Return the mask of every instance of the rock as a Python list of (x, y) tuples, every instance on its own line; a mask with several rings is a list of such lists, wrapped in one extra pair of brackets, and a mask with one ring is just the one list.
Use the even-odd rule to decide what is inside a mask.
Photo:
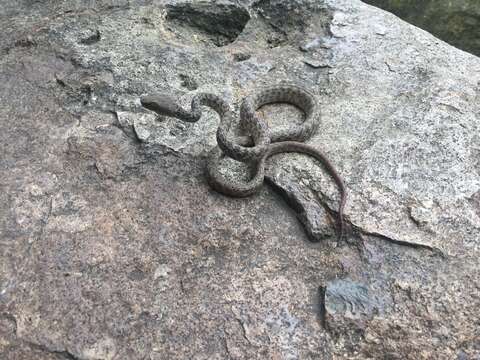
[(79, 41), (80, 43), (86, 45), (90, 45), (100, 41), (101, 37), (99, 30), (93, 29), (85, 29), (84, 33), (80, 35), (82, 36), (81, 37)]
[(342, 280), (337, 280), (327, 284), (325, 291), (324, 299), (326, 312), (331, 315), (339, 314), (339, 313), (347, 317), (371, 316), (375, 307), (375, 305), (371, 303), (368, 297), (368, 289), (363, 285)]
[[(375, 317), (384, 315), (386, 310), (384, 304), (372, 294), (366, 286), (352, 281), (344, 280), (336, 280), (328, 283), (321, 291), (322, 298), (321, 302), (323, 306), (322, 310), (322, 319), (326, 329), (337, 336), (347, 333), (351, 333), (364, 336), (364, 332), (368, 322), (370, 322)], [(361, 336), (356, 340), (361, 342)]]
[(237, 53), (233, 54), (234, 59), (239, 62), (247, 60), (251, 58), (251, 55), (246, 53), (238, 52), (240, 53)]
[(391, 12), (405, 20), (429, 32), (452, 45), (469, 52), (480, 57), (480, 2), (473, 0), (459, 0), (455, 1), (441, 0), (430, 0), (418, 2), (413, 2), (405, 0), (363, 0), (367, 3)]
[[(59, 2), (6, 2), (1, 7), (0, 102), (0, 342), (0, 359), (207, 359), (478, 358), (480, 271), (478, 266), (480, 229), (479, 59), (450, 46), (387, 13), (354, 0), (175, 1)], [(210, 110), (194, 125), (156, 115), (141, 107), (139, 96), (167, 91), (187, 108), (194, 93), (213, 92), (230, 102), (236, 114), (242, 99), (259, 87), (285, 82), (303, 85), (317, 97), (322, 113), (320, 129), (309, 142), (326, 154), (344, 179), (348, 192), (345, 241), (337, 242), (335, 224), (339, 191), (320, 165), (300, 154), (280, 154), (268, 160), (267, 181), (260, 193), (245, 199), (228, 198), (210, 189), (205, 177), (206, 156), (216, 143), (217, 115)], [(288, 104), (270, 104), (257, 112), (272, 128), (303, 120), (301, 112)], [(101, 40), (87, 45), (80, 42), (98, 30)], [(248, 176), (244, 166), (229, 161), (238, 176)]]
[(329, 62), (320, 61), (316, 60), (304, 59), (304, 63), (316, 69), (318, 68), (322, 68), (331, 67), (328, 63)]
[(216, 1), (212, 3), (208, 1), (202, 1), (182, 2), (169, 5), (166, 6), (167, 14), (167, 19), (175, 21), (178, 27), (186, 25), (192, 27), (194, 32), (202, 31), (211, 37), (211, 41), (217, 46), (223, 46), (234, 41), (243, 30), (250, 17), (248, 11), (243, 7), (229, 1)]

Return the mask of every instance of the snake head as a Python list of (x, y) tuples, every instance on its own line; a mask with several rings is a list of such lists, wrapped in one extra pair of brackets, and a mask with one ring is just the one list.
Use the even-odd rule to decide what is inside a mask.
[(179, 111), (179, 106), (173, 97), (169, 95), (165, 94), (157, 94), (151, 95), (141, 97), (140, 101), (143, 107), (155, 112), (158, 114), (170, 117), (176, 117)]

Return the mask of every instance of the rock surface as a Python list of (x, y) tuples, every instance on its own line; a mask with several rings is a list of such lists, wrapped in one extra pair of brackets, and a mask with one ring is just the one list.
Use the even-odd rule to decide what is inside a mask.
[(367, 3), (382, 8), (395, 14), (405, 20), (421, 28), (430, 32), (436, 36), (452, 45), (476, 55), (480, 57), (480, 2), (477, 0), (424, 0), (420, 1), (412, 0), (363, 0)]
[[(355, 0), (170, 1), (91, 1), (4, 2), (0, 12), (0, 80), (0, 124), (0, 358), (6, 359), (475, 359), (480, 358), (480, 174), (480, 59), (452, 47), (385, 12)], [(159, 91), (172, 92), (186, 105), (195, 92), (212, 91), (238, 105), (242, 98), (259, 87), (285, 81), (310, 88), (322, 105), (322, 125), (311, 143), (326, 152), (345, 180), (349, 193), (346, 214), (349, 229), (347, 241), (336, 244), (332, 223), (339, 199), (334, 184), (318, 165), (301, 155), (279, 155), (269, 161), (268, 185), (259, 194), (247, 199), (230, 199), (210, 190), (203, 176), (207, 151), (215, 144), (216, 116), (210, 111), (197, 124), (185, 124), (173, 119), (159, 118), (140, 107), (139, 96)], [(301, 113), (287, 105), (270, 105), (259, 111), (273, 126), (301, 120)]]

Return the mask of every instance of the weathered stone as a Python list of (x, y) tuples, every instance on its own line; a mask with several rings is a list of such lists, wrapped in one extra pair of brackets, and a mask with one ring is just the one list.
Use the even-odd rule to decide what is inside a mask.
[(389, 294), (384, 294), (384, 299), (377, 298), (365, 285), (346, 280), (336, 280), (328, 283), (321, 292), (322, 311), (321, 309), (322, 318), (325, 328), (337, 336), (344, 334), (352, 333), (364, 337), (367, 323), (375, 317), (384, 316), (389, 298)]
[(100, 41), (101, 37), (100, 33), (98, 30), (94, 29), (85, 29), (84, 34), (81, 34), (81, 36), (79, 42), (82, 44), (86, 45), (90, 45)]
[(250, 17), (248, 11), (243, 7), (229, 1), (217, 1), (213, 2), (201, 0), (203, 1), (191, 1), (168, 4), (166, 7), (167, 13), (167, 19), (177, 21), (177, 26), (181, 27), (185, 25), (191, 26), (198, 31), (202, 31), (211, 36), (212, 42), (218, 46), (223, 46), (234, 41), (243, 30)]
[[(478, 265), (480, 229), (479, 59), (454, 48), (384, 12), (357, 1), (266, 1), (204, 2), (103, 0), (96, 2), (5, 2), (1, 8), (0, 120), (0, 359), (300, 359), (365, 358), (448, 359), (478, 357), (480, 272)], [(344, 178), (349, 195), (346, 209), (347, 231), (345, 241), (338, 243), (334, 232), (338, 199), (337, 188), (317, 163), (299, 154), (278, 155), (268, 161), (268, 185), (257, 195), (244, 199), (229, 198), (210, 190), (204, 175), (206, 155), (216, 143), (217, 115), (210, 110), (194, 125), (155, 115), (140, 107), (140, 95), (168, 91), (187, 107), (195, 92), (213, 92), (230, 101), (235, 112), (243, 97), (260, 87), (284, 81), (301, 85), (315, 94), (322, 108), (321, 127), (310, 143), (326, 153)], [(271, 127), (302, 121), (302, 113), (287, 104), (272, 104), (258, 111)], [(88, 45), (80, 43), (87, 29), (99, 30), (101, 40)], [(195, 10), (199, 20), (183, 14), (179, 9)], [(223, 31), (233, 21), (231, 34)]]

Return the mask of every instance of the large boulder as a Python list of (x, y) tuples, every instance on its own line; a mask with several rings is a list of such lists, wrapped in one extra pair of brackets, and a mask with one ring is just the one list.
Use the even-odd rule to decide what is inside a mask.
[[(5, 0), (0, 13), (0, 80), (0, 151), (0, 359), (367, 359), (473, 359), (480, 356), (480, 266), (480, 160), (480, 60), (449, 45), (383, 11), (354, 0), (156, 1), (37, 2)], [(310, 89), (321, 103), (321, 128), (309, 143), (325, 152), (345, 181), (349, 195), (346, 209), (347, 237), (338, 243), (333, 226), (338, 206), (337, 188), (317, 162), (298, 154), (277, 155), (268, 161), (268, 183), (259, 194), (245, 199), (228, 198), (209, 189), (204, 172), (207, 154), (214, 145), (218, 118), (210, 111), (195, 125), (160, 117), (140, 107), (139, 97), (156, 92), (169, 92), (186, 106), (194, 94), (207, 91), (220, 95), (237, 107), (243, 97), (261, 87), (284, 81)], [(259, 113), (274, 127), (301, 120), (301, 112), (287, 104), (265, 106)], [(225, 161), (241, 177), (245, 168)]]

